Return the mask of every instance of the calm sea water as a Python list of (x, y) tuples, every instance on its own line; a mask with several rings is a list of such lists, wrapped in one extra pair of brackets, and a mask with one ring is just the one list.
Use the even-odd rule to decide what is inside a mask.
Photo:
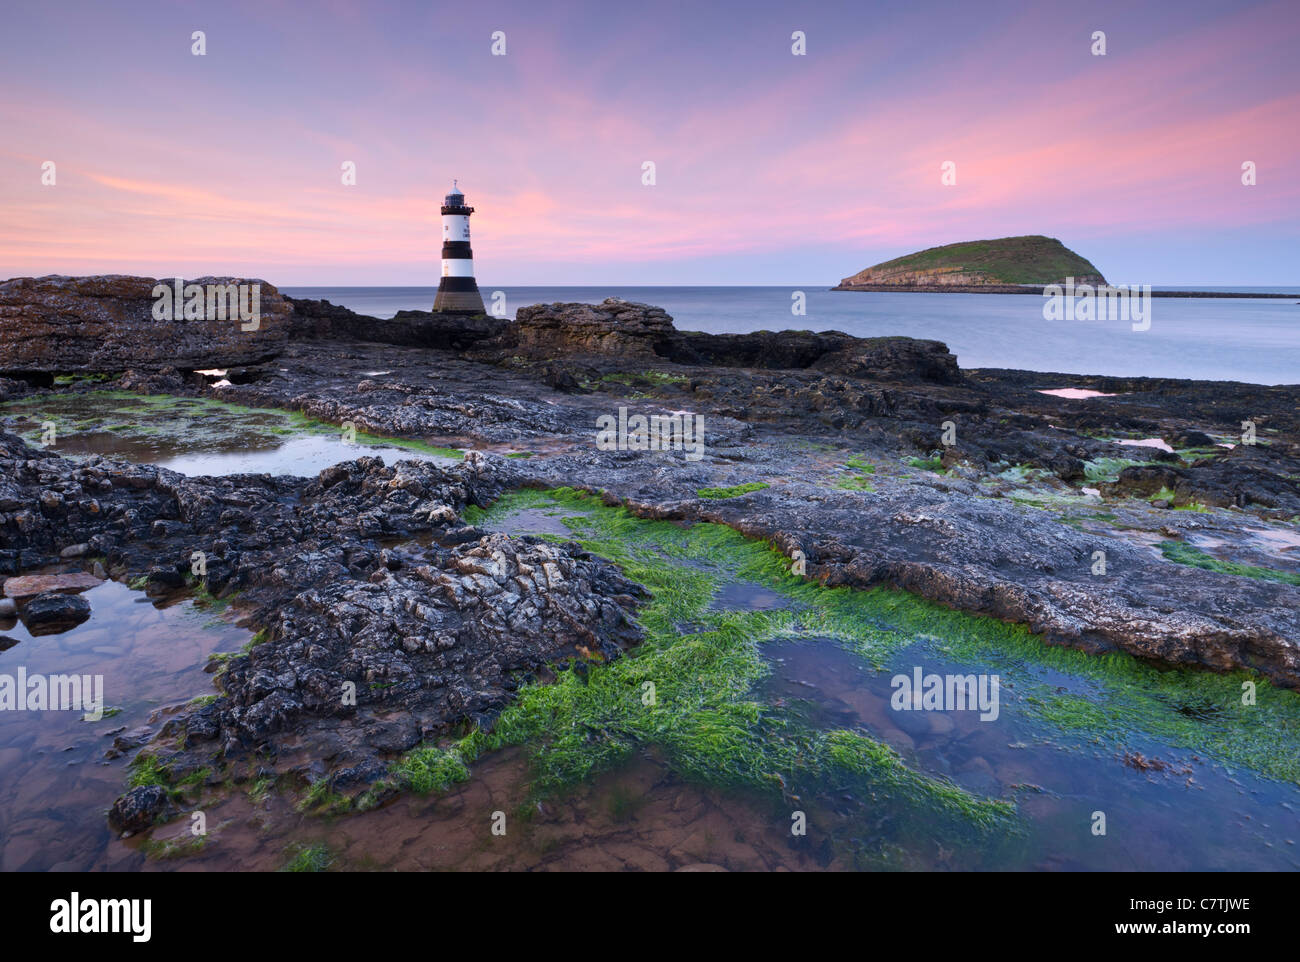
[[(1295, 299), (1157, 299), (1150, 301), (1151, 327), (1136, 333), (1128, 321), (1045, 321), (1042, 297), (1031, 295), (940, 294), (836, 292), (814, 284), (801, 287), (496, 287), (484, 284), (481, 289), (490, 309), (495, 291), (504, 292), (506, 316), (513, 317), (519, 307), (542, 302), (566, 301), (597, 302), (609, 296), (663, 306), (680, 329), (722, 333), (793, 329), (837, 330), (858, 336), (903, 335), (944, 341), (964, 368), (1001, 367), (1065, 373), (1231, 380), (1268, 384), (1300, 384), (1300, 287), (1231, 288), (1227, 291), (1291, 293)], [(431, 309), (436, 287), (284, 288), (290, 296), (322, 298), (372, 316), (391, 317), (400, 309)], [(792, 292), (797, 289), (806, 294), (806, 315), (792, 314)]]

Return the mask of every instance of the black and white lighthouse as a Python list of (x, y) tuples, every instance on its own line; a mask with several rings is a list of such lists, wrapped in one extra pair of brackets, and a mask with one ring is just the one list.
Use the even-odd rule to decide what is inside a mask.
[(441, 209), (443, 230), (442, 261), (442, 275), (433, 308), (434, 312), (481, 314), (486, 312), (474, 275), (469, 226), (469, 217), (475, 209), (466, 205), (464, 196), (453, 181), (453, 191), (446, 195)]

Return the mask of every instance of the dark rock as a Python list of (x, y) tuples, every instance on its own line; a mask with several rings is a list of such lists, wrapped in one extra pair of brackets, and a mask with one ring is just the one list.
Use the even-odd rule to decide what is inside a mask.
[[(900, 586), (941, 604), (1027, 625), (1049, 642), (1095, 651), (1122, 650), (1163, 664), (1258, 670), (1280, 684), (1300, 687), (1296, 587), (1173, 564), (1094, 521), (1062, 525), (1058, 507), (1025, 507), (1011, 473), (988, 485), (986, 474), (1021, 465), (1044, 468), (1023, 482), (1037, 491), (1076, 492), (1083, 464), (1105, 458), (1143, 459), (1103, 492), (1126, 522), (1154, 515), (1144, 501), (1169, 487), (1177, 503), (1238, 504), (1243, 512), (1160, 513), (1165, 538), (1209, 523), (1244, 533), (1262, 519), (1300, 515), (1295, 388), (994, 371), (957, 372), (939, 343), (792, 332), (721, 337), (680, 332), (618, 303), (596, 307), (605, 318), (571, 333), (549, 322), (533, 328), (537, 358), (518, 351), (512, 326), (464, 351), (307, 335), (288, 344), (269, 375), (221, 389), (216, 395), (242, 405), (277, 407), (379, 433), (535, 455), (511, 460), (474, 450), (452, 467), (360, 456), (308, 478), (253, 476), (190, 479), (162, 469), (93, 459), (74, 463), (0, 434), (0, 575), (54, 563), (63, 546), (86, 543), (116, 577), (131, 581), (155, 567), (185, 563), (196, 546), (208, 546), (209, 586), (240, 595), (260, 643), (222, 664), (215, 702), (180, 709), (166, 727), (174, 772), (229, 765), (240, 776), (259, 749), (269, 770), (302, 764), (297, 748), (313, 755), (311, 779), (372, 771), (411, 743), (491, 724), (523, 679), (582, 664), (590, 681), (598, 672), (578, 647), (609, 658), (636, 641), (637, 586), (575, 545), (498, 535), (464, 524), (466, 506), (486, 507), (506, 488), (579, 486), (646, 518), (718, 523), (807, 556), (808, 576), (828, 585)], [(694, 411), (703, 415), (707, 445), (697, 463), (671, 452), (598, 451), (592, 426), (622, 405), (633, 412)], [(1190, 425), (1229, 435), (1250, 417), (1270, 444), (1242, 447), (1187, 465), (1155, 462), (1150, 449), (1117, 446), (1110, 437), (1171, 437)], [(958, 441), (945, 476), (910, 468), (907, 459), (941, 451), (941, 423), (956, 421)], [(1053, 385), (1093, 387), (1120, 396), (1082, 403), (1036, 393)], [(700, 488), (768, 482), (742, 499), (700, 499)], [(851, 454), (877, 466), (862, 490), (844, 490)], [(1108, 577), (1092, 576), (1089, 558), (1099, 548), (1108, 554)]]
[[(495, 346), (504, 354), (549, 360), (561, 357), (614, 357), (648, 363), (660, 358), (678, 364), (770, 369), (805, 369), (853, 378), (881, 381), (922, 381), (945, 384), (961, 382), (956, 359), (942, 343), (902, 337), (858, 338), (839, 332), (786, 331), (723, 335), (676, 331), (670, 316), (662, 308), (610, 298), (598, 304), (556, 303), (533, 305), (519, 309), (514, 323), (494, 342), (486, 342), (479, 356), (492, 357), (487, 348)], [(572, 390), (572, 383), (550, 365), (544, 368), (546, 382), (563, 390)]]
[(1202, 432), (1193, 430), (1183, 430), (1164, 439), (1172, 447), (1176, 449), (1203, 448), (1214, 448), (1217, 443), (1214, 438)]
[(29, 392), (31, 386), (25, 380), (0, 377), (0, 403), (19, 397)]
[(672, 319), (662, 308), (610, 298), (599, 304), (565, 303), (538, 304), (520, 308), (510, 329), (510, 343), (515, 351), (528, 356), (548, 358), (560, 355), (579, 354), (653, 358), (674, 333)]
[(471, 315), (402, 310), (390, 319), (382, 319), (356, 313), (347, 308), (322, 300), (286, 298), (292, 307), (292, 333), (294, 337), (339, 339), (431, 348), (460, 350), (499, 335), (507, 325), (506, 319), (481, 314)]
[(185, 585), (185, 579), (177, 567), (155, 566), (150, 568), (146, 576), (148, 585), (151, 589), (162, 589), (167, 590), (180, 588)]
[(121, 389), (155, 394), (180, 393), (186, 384), (186, 379), (176, 368), (168, 366), (156, 371), (129, 369), (120, 376), (117, 383)]
[(233, 278), (202, 277), (184, 283), (205, 285), (260, 284), (258, 329), (244, 331), (236, 306), (235, 317), (184, 319), (180, 305), (174, 320), (157, 320), (153, 315), (156, 285), (172, 286), (173, 281), (118, 275), (71, 277), (53, 275), (36, 278), (16, 278), (0, 283), (0, 371), (76, 373), (174, 368), (189, 369), (257, 362), (280, 354), (288, 339), (290, 309), (275, 287), (264, 282)]
[(160, 786), (138, 786), (119, 797), (114, 803), (108, 815), (109, 826), (116, 832), (123, 835), (133, 835), (150, 827), (169, 811), (170, 805), (167, 790)]
[(1102, 493), (1112, 496), (1129, 495), (1139, 497), (1148, 497), (1164, 489), (1174, 489), (1185, 476), (1182, 469), (1153, 465), (1137, 465), (1128, 467), (1120, 471), (1115, 482), (1101, 484)]
[(20, 609), (19, 616), (27, 630), (33, 635), (53, 634), (66, 631), (88, 620), (91, 613), (91, 606), (84, 596), (50, 592), (27, 600)]

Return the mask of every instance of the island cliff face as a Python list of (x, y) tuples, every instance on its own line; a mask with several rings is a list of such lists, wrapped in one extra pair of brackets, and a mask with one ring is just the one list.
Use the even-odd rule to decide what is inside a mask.
[(1019, 292), (1022, 287), (1064, 283), (1071, 276), (1077, 283), (1107, 285), (1106, 280), (1093, 264), (1064, 246), (1059, 240), (1038, 235), (1025, 236), (958, 243), (929, 249), (878, 264), (842, 280), (837, 290), (944, 290), (969, 289)]

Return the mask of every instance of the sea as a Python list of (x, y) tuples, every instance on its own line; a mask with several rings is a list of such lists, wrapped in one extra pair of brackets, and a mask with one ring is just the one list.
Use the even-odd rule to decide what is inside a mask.
[[(609, 296), (661, 306), (672, 316), (677, 329), (721, 333), (788, 330), (839, 331), (861, 337), (899, 335), (944, 341), (964, 368), (1008, 368), (1059, 373), (1225, 380), (1261, 384), (1300, 384), (1300, 286), (1245, 288), (1156, 287), (1152, 290), (1211, 291), (1230, 293), (1287, 293), (1287, 299), (1207, 298), (1158, 298), (1149, 300), (1150, 329), (1138, 331), (1130, 320), (1044, 320), (1044, 299), (1037, 295), (834, 292), (823, 286), (616, 287), (496, 287), (479, 284), (487, 307), (513, 319), (519, 307), (544, 302), (598, 302)], [(373, 317), (392, 317), (399, 309), (430, 310), (437, 287), (284, 287), (283, 292), (295, 297), (323, 299)]]

